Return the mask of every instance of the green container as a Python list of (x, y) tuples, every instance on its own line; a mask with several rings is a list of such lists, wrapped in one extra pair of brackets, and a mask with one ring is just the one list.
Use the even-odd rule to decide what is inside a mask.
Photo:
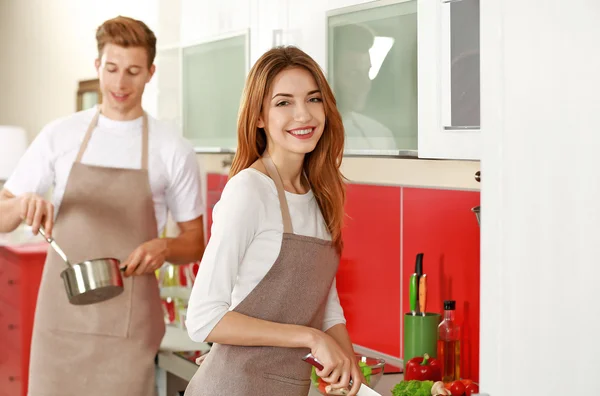
[(437, 357), (438, 326), (441, 319), (441, 315), (437, 313), (426, 313), (425, 316), (419, 315), (413, 316), (411, 312), (404, 315), (404, 330), (403, 347), (404, 355), (403, 360), (405, 364), (414, 357), (419, 356), (423, 356), (426, 352), (431, 357)]

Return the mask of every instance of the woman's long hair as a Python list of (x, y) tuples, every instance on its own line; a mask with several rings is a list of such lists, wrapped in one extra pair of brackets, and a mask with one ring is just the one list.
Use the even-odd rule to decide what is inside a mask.
[(274, 78), (283, 70), (295, 67), (302, 67), (312, 74), (321, 92), (326, 120), (322, 136), (313, 151), (306, 154), (303, 167), (328, 228), (337, 251), (341, 254), (343, 246), (341, 231), (343, 226), (345, 197), (345, 189), (344, 178), (340, 171), (344, 145), (344, 130), (341, 117), (332, 91), (319, 65), (308, 55), (296, 47), (288, 46), (273, 48), (262, 55), (252, 68), (248, 76), (243, 94), (238, 117), (238, 137), (236, 153), (231, 166), (229, 177), (232, 177), (242, 170), (251, 166), (262, 154), (266, 148), (267, 142), (265, 130), (257, 126), (262, 110), (263, 100), (270, 91)]

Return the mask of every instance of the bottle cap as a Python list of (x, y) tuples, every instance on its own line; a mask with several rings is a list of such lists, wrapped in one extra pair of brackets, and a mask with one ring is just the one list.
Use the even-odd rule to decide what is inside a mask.
[(444, 310), (455, 310), (455, 301), (453, 300), (445, 300), (444, 303)]

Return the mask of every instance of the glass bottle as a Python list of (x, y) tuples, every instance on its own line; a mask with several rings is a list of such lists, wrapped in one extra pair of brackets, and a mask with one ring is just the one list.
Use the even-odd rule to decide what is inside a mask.
[(442, 382), (449, 382), (460, 379), (460, 327), (455, 320), (455, 300), (448, 300), (444, 302), (444, 317), (438, 328), (438, 358), (442, 367)]

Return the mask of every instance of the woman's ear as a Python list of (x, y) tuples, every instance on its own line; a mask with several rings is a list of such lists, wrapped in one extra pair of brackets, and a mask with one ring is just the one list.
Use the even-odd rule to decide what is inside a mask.
[(265, 124), (263, 120), (263, 118), (261, 115), (258, 119), (257, 126), (259, 128), (263, 128), (263, 129), (265, 128)]

